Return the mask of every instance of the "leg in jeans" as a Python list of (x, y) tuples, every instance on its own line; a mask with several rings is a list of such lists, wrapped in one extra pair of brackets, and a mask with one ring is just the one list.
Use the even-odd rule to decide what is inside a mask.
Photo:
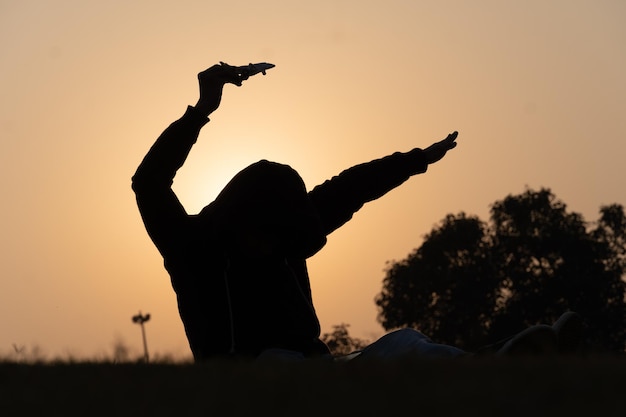
[(387, 334), (365, 348), (359, 356), (361, 358), (391, 359), (406, 356), (411, 356), (433, 358), (454, 357), (465, 356), (467, 353), (462, 350), (452, 346), (434, 343), (431, 339), (414, 329), (404, 328)]

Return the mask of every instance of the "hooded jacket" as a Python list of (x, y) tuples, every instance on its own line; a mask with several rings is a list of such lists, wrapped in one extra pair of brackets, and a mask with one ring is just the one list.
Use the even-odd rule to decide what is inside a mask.
[(426, 172), (427, 165), (422, 150), (417, 148), (405, 153), (399, 153), (352, 167), (308, 191), (299, 175), (289, 166), (263, 160), (249, 166), (235, 176), (213, 202), (196, 215), (188, 214), (172, 190), (174, 176), (186, 159), (202, 127), (210, 120), (189, 106), (183, 116), (168, 127), (160, 136), (144, 158), (132, 179), (132, 185), (143, 221), (149, 235), (162, 256), (177, 298), (179, 311), (194, 358), (200, 360), (227, 355), (254, 356), (271, 347), (298, 351), (308, 356), (329, 354), (329, 350), (320, 339), (320, 326), (313, 304), (306, 260), (323, 247), (329, 234), (347, 222), (365, 203), (378, 198), (416, 174)]

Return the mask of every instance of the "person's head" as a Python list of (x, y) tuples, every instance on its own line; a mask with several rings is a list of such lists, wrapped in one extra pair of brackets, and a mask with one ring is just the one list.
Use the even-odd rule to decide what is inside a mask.
[[(226, 186), (211, 205), (212, 216), (217, 215), (225, 242), (231, 250), (243, 252), (252, 257), (278, 256), (283, 257), (310, 257), (325, 245), (326, 239), (319, 216), (309, 199), (304, 182), (298, 173), (287, 165), (262, 160), (249, 166), (237, 174)], [(202, 215), (209, 215), (203, 211)]]

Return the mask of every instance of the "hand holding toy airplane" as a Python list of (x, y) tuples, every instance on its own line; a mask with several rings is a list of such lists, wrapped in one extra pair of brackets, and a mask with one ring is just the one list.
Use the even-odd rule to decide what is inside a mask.
[[(250, 63), (250, 64), (243, 66), (232, 66), (244, 79), (259, 73), (266, 75), (266, 70), (273, 68), (276, 65), (269, 63), (258, 63), (254, 64)], [(230, 65), (223, 62), (220, 62), (221, 65), (226, 66), (230, 66)]]

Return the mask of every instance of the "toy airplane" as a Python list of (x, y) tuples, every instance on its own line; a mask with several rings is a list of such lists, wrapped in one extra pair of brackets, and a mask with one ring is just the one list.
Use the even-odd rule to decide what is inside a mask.
[[(254, 64), (250, 63), (249, 65), (243, 66), (239, 66), (233, 67), (239, 72), (243, 75), (249, 77), (261, 73), (266, 76), (266, 70), (273, 68), (276, 65), (269, 63), (258, 63)], [(220, 63), (223, 65), (229, 65), (222, 62)]]

